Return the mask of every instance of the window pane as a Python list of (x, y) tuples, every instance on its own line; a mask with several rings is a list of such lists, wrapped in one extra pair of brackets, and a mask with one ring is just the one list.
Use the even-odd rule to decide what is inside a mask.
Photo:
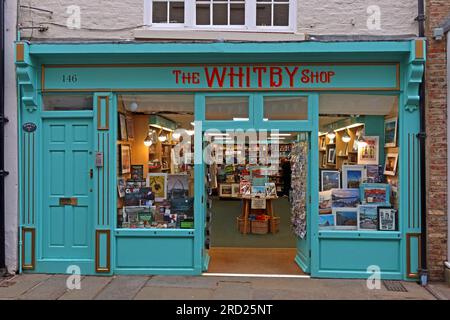
[(249, 101), (248, 97), (206, 97), (205, 118), (207, 120), (218, 120), (249, 119)]
[(213, 25), (227, 25), (228, 23), (228, 14), (227, 10), (228, 6), (227, 4), (214, 4), (213, 7)]
[(170, 23), (184, 23), (184, 2), (170, 2)]
[(264, 97), (264, 118), (271, 120), (308, 120), (308, 97)]
[(153, 17), (152, 22), (155, 23), (167, 23), (167, 2), (153, 2)]
[(209, 4), (197, 4), (196, 13), (196, 24), (199, 25), (209, 25), (210, 23), (210, 8)]
[(258, 4), (257, 6), (257, 10), (256, 25), (261, 26), (271, 26), (271, 5), (269, 4)]
[(230, 7), (230, 24), (233, 25), (245, 25), (245, 4), (231, 4)]
[(55, 111), (78, 110), (93, 110), (93, 95), (43, 95), (43, 105), (45, 111)]
[(278, 4), (274, 5), (274, 26), (288, 26), (289, 24), (289, 4)]

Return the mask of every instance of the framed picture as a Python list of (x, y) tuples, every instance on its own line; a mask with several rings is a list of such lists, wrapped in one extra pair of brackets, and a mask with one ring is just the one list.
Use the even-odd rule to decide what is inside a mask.
[(251, 195), (255, 197), (265, 197), (266, 193), (265, 185), (263, 186), (252, 186), (251, 189)]
[(128, 140), (134, 140), (134, 121), (132, 117), (126, 117), (126, 124), (127, 136)]
[(332, 200), (332, 208), (356, 208), (360, 203), (360, 193), (359, 189), (333, 189), (331, 190)]
[(397, 210), (391, 207), (384, 207), (380, 206), (379, 208), (378, 206), (378, 230), (383, 231), (398, 231), (398, 219)]
[(388, 153), (386, 156), (384, 171), (384, 174), (387, 175), (392, 176), (396, 176), (397, 165), (398, 159), (398, 153)]
[(322, 158), (322, 167), (326, 167), (327, 165), (327, 154), (325, 153), (323, 153)]
[(331, 214), (332, 212), (332, 191), (331, 190), (327, 191), (319, 192), (319, 213), (320, 215), (325, 214)]
[(333, 147), (329, 147), (327, 151), (327, 163), (330, 164), (335, 164), (336, 158), (336, 149), (333, 145)]
[(219, 192), (219, 196), (222, 197), (232, 197), (232, 185), (230, 184), (220, 184)]
[(129, 174), (131, 171), (131, 150), (129, 145), (120, 145), (121, 156), (120, 158), (121, 172), (122, 176), (124, 174)]
[(366, 183), (362, 183), (360, 187), (361, 195), (361, 200), (363, 204), (390, 205), (390, 184), (373, 183), (375, 184)]
[(333, 189), (337, 189), (341, 188), (341, 173), (337, 170), (321, 170), (320, 172), (321, 176), (320, 185), (321, 189), (319, 190), (323, 191), (327, 191)]
[(125, 141), (129, 140), (128, 139), (127, 130), (126, 115), (122, 113), (119, 113), (119, 118), (120, 140)]
[(125, 197), (126, 183), (124, 178), (120, 177), (117, 182), (118, 192), (119, 198), (121, 198)]
[(378, 209), (377, 211), (378, 206), (374, 205), (360, 205), (358, 208), (358, 229), (361, 230), (370, 230), (374, 231), (378, 229)]
[(271, 183), (267, 183), (265, 184), (266, 192), (266, 196), (269, 197), (276, 197), (277, 195), (276, 184), (272, 182)]
[(366, 136), (364, 138), (367, 144), (358, 146), (358, 164), (378, 164), (379, 162), (379, 137), (377, 136)]
[(398, 119), (396, 118), (392, 118), (390, 119), (386, 119), (385, 122), (384, 127), (385, 143), (385, 147), (396, 147), (397, 143), (397, 127)]
[(178, 197), (179, 196), (189, 197), (189, 175), (184, 173), (185, 174), (182, 173), (178, 174), (167, 174), (167, 194), (169, 199), (173, 193), (177, 193)]
[(335, 215), (333, 214), (322, 214), (324, 215), (319, 215), (319, 229), (331, 229), (335, 227), (336, 223)]
[(321, 139), (321, 144), (320, 149), (322, 150), (326, 150), (326, 136), (323, 136)]
[(364, 182), (371, 183), (381, 183), (385, 182), (383, 180), (384, 176), (383, 175), (383, 171), (384, 169), (382, 165), (367, 165), (366, 168), (366, 176), (367, 174), (366, 181)]
[(335, 215), (336, 223), (335, 228), (337, 229), (352, 230), (357, 230), (358, 228), (358, 209), (356, 206), (355, 208), (351, 207), (344, 207), (340, 208), (333, 208), (333, 215)]
[(167, 197), (167, 174), (165, 173), (148, 173), (147, 178), (147, 184), (151, 189), (155, 196), (155, 201), (160, 202), (166, 199)]
[(366, 170), (365, 166), (361, 165), (343, 165), (342, 168), (342, 182), (343, 180), (342, 186), (344, 189), (348, 189), (359, 188), (361, 183), (365, 182), (366, 176)]
[(131, 180), (138, 180), (136, 181), (143, 180), (144, 178), (144, 166), (142, 165), (131, 165)]
[(243, 179), (241, 179), (240, 184), (240, 194), (244, 196), (252, 195), (251, 194), (251, 185), (250, 181)]
[(239, 197), (240, 193), (240, 184), (232, 184), (232, 197)]

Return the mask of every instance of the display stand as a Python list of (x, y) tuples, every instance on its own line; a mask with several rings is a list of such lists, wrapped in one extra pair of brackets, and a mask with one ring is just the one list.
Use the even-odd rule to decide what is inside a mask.
[[(251, 210), (251, 206), (252, 196), (242, 196), (243, 204), (243, 211), (242, 216), (244, 220), (244, 223), (243, 234), (247, 234), (247, 226), (249, 222), (248, 220)], [(271, 233), (275, 233), (275, 221), (273, 211), (273, 200), (277, 199), (279, 197), (265, 197), (266, 203), (266, 212), (270, 217), (270, 229)]]

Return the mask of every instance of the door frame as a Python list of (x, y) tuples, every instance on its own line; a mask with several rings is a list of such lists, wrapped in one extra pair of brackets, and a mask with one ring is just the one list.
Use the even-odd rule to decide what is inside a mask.
[[(195, 93), (195, 143), (194, 147), (195, 153), (195, 181), (204, 181), (205, 165), (203, 161), (203, 135), (206, 130), (211, 129), (223, 130), (232, 129), (253, 129), (257, 130), (264, 129), (268, 130), (275, 129), (282, 131), (304, 132), (309, 135), (309, 146), (310, 150), (308, 160), (309, 164), (308, 194), (307, 227), (306, 246), (309, 251), (306, 262), (299, 254), (299, 244), (297, 244), (297, 253), (295, 261), (304, 272), (309, 273), (313, 270), (312, 265), (318, 259), (318, 241), (311, 241), (318, 235), (318, 207), (311, 204), (318, 203), (319, 187), (319, 179), (318, 152), (313, 152), (318, 149), (319, 111), (319, 93), (291, 92), (238, 92), (234, 93), (220, 92), (218, 93)], [(288, 121), (271, 120), (263, 121), (263, 99), (267, 96), (277, 96), (281, 97), (296, 96), (308, 97), (308, 120)], [(234, 96), (249, 96), (249, 121), (213, 121), (205, 119), (205, 97), (231, 97)], [(201, 196), (195, 198), (196, 221), (201, 221), (197, 224), (196, 231), (197, 244), (200, 248), (203, 270), (207, 271), (210, 257), (206, 254), (205, 249), (206, 203), (205, 189), (203, 183), (196, 182), (195, 187), (195, 193)]]
[[(36, 211), (36, 253), (35, 272), (58, 273), (66, 273), (67, 263), (72, 260), (75, 265), (80, 265), (82, 274), (95, 274), (94, 270), (95, 254), (95, 217), (94, 213), (95, 201), (94, 196), (95, 183), (92, 181), (92, 188), (90, 208), (90, 217), (92, 218), (91, 229), (89, 234), (91, 238), (90, 247), (90, 258), (86, 260), (78, 261), (70, 258), (66, 259), (49, 259), (43, 260), (43, 221), (43, 215), (45, 211), (43, 197), (43, 190), (42, 185), (44, 182), (44, 152), (38, 148), (39, 155), (37, 156), (39, 160), (37, 175), (37, 180), (41, 187), (36, 191), (38, 192), (37, 207), (42, 209)], [(94, 141), (95, 137), (94, 114), (93, 110), (82, 110), (78, 111), (41, 111), (40, 124), (43, 129), (44, 122), (49, 120), (56, 119), (61, 120), (68, 119), (72, 120), (77, 119), (88, 119), (91, 124), (90, 134), (91, 138), (92, 156), (92, 161), (94, 157)], [(39, 144), (44, 145), (44, 134), (42, 133), (39, 138)], [(92, 162), (92, 169), (95, 166)]]

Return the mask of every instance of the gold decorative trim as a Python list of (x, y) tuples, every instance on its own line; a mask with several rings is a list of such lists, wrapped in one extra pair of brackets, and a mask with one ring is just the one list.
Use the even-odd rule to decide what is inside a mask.
[[(110, 230), (96, 230), (95, 249), (96, 250), (95, 255), (95, 271), (98, 273), (110, 273), (111, 267), (111, 263), (110, 259), (111, 253), (111, 243)], [(100, 236), (104, 233), (107, 237), (107, 246), (106, 251), (107, 249), (106, 256), (107, 254), (106, 261), (106, 267), (104, 267), (100, 266)]]
[[(34, 228), (27, 228), (23, 227), (22, 230), (22, 269), (25, 270), (34, 270), (35, 268), (35, 264), (36, 258), (35, 253), (36, 245), (36, 232)], [(32, 241), (31, 246), (31, 264), (25, 264), (25, 252), (26, 248), (25, 243), (25, 237), (27, 233), (31, 233), (31, 237)]]
[(415, 43), (415, 55), (416, 59), (424, 59), (424, 41), (422, 40), (416, 40)]
[(16, 62), (24, 62), (25, 60), (25, 51), (24, 44), (22, 43), (17, 43), (16, 46)]
[[(112, 90), (115, 92), (132, 92), (136, 93), (143, 92), (229, 92), (237, 91), (239, 92), (256, 91), (302, 91), (306, 92), (327, 91), (400, 91), (400, 63), (396, 62), (305, 62), (299, 63), (291, 62), (285, 63), (273, 62), (268, 63), (192, 63), (158, 64), (72, 64), (50, 65), (45, 65), (45, 69), (54, 68), (110, 68), (157, 67), (184, 67), (207, 66), (277, 66), (281, 65), (286, 66), (362, 66), (384, 66), (395, 65), (397, 69), (396, 73), (396, 87), (380, 88), (318, 88), (314, 89), (300, 88), (253, 88), (223, 89), (195, 88), (185, 89), (181, 88), (167, 89), (160, 88), (156, 89), (130, 89), (120, 88)], [(42, 68), (41, 85), (42, 92), (100, 92), (105, 91), (110, 92), (111, 88), (70, 89), (45, 89), (45, 70), (43, 64)]]
[[(97, 128), (98, 130), (102, 130), (104, 131), (109, 130), (109, 96), (98, 96), (97, 101)], [(105, 100), (105, 124), (103, 127), (102, 122), (102, 108), (101, 104), (102, 100)]]
[(421, 248), (421, 234), (419, 233), (407, 233), (406, 236), (406, 257), (407, 277), (410, 278), (416, 279), (420, 276), (418, 272), (414, 273), (411, 270), (411, 238), (417, 238), (418, 240), (418, 262), (420, 263), (422, 255)]

